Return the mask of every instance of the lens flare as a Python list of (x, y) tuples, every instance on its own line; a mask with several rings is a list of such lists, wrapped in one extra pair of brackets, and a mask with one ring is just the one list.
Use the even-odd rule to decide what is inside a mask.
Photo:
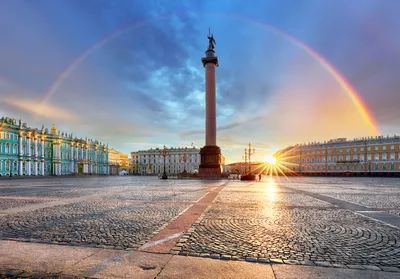
[(271, 155), (268, 155), (264, 156), (264, 161), (269, 164), (272, 165), (276, 164), (276, 158)]

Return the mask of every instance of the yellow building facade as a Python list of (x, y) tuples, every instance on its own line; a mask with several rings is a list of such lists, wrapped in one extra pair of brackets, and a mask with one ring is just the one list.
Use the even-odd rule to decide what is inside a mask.
[(379, 175), (383, 176), (388, 175), (400, 175), (400, 136), (396, 136), (388, 137), (381, 136), (375, 137), (358, 138), (351, 140), (344, 138), (333, 139), (322, 143), (317, 142), (306, 144), (300, 144), (280, 150), (273, 155), (277, 158), (281, 170), (287, 175), (295, 175), (299, 174), (308, 175), (353, 175), (362, 176)]

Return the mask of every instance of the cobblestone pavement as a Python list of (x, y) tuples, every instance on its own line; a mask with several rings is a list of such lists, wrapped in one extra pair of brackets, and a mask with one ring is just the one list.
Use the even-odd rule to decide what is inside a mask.
[[(400, 180), (375, 178), (364, 179), (324, 178), (290, 178), (289, 182), (281, 178), (268, 178), (264, 183), (247, 183), (233, 182), (222, 191), (214, 204), (210, 205), (191, 229), (189, 235), (176, 244), (173, 251), (182, 255), (209, 257), (219, 259), (244, 260), (248, 261), (315, 265), (379, 270), (389, 268), (400, 269), (400, 229), (364, 216), (358, 213), (310, 196), (314, 193), (365, 206), (372, 211), (383, 209), (395, 215), (399, 213)], [(300, 193), (296, 190), (306, 191)]]
[(39, 203), (44, 202), (41, 200), (30, 200), (12, 199), (0, 199), (0, 210), (8, 209), (11, 208), (16, 207), (20, 207), (25, 205)]
[[(199, 217), (189, 229), (168, 238), (177, 242), (170, 252), (174, 254), (256, 262), (300, 264), (380, 270), (398, 270), (400, 266), (400, 228), (366, 216), (352, 208), (352, 204), (369, 211), (380, 211), (389, 212), (393, 218), (400, 218), (400, 179), (386, 178), (290, 178), (289, 182), (282, 177), (264, 178), (264, 182), (244, 182), (232, 181), (214, 198), (201, 202)], [(187, 209), (223, 182), (215, 182), (180, 180), (161, 181), (154, 177), (129, 177), (46, 178), (36, 179), (0, 180), (0, 239), (69, 245), (135, 250), (145, 244)], [(157, 239), (150, 245), (158, 245)]]

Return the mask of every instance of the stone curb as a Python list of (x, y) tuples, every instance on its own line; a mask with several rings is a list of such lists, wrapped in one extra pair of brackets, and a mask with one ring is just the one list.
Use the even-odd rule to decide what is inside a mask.
[(97, 279), (94, 277), (74, 276), (61, 273), (51, 273), (34, 271), (17, 269), (10, 269), (0, 268), (0, 278), (7, 278), (11, 279), (18, 278), (28, 278), (26, 279), (33, 278), (38, 279), (45, 278), (49, 278), (68, 279)]
[(179, 252), (175, 250), (173, 251), (171, 250), (170, 254), (182, 256), (188, 256), (208, 258), (227, 261), (227, 260), (234, 261), (243, 261), (255, 263), (268, 264), (283, 264), (292, 265), (309, 266), (326, 267), (348, 269), (364, 270), (377, 271), (392, 272), (396, 272), (400, 273), (400, 268), (396, 267), (381, 266), (367, 265), (347, 265), (335, 263), (325, 262), (321, 262), (290, 260), (259, 258), (251, 257), (241, 258), (234, 256), (223, 254), (217, 254), (201, 253), (203, 254), (195, 253), (191, 253), (184, 251)]

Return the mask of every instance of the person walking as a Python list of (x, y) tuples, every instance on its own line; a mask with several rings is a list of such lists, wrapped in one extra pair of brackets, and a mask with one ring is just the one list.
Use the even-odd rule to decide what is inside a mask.
[(259, 176), (259, 182), (261, 182), (261, 176), (262, 176), (260, 172), (258, 176)]

